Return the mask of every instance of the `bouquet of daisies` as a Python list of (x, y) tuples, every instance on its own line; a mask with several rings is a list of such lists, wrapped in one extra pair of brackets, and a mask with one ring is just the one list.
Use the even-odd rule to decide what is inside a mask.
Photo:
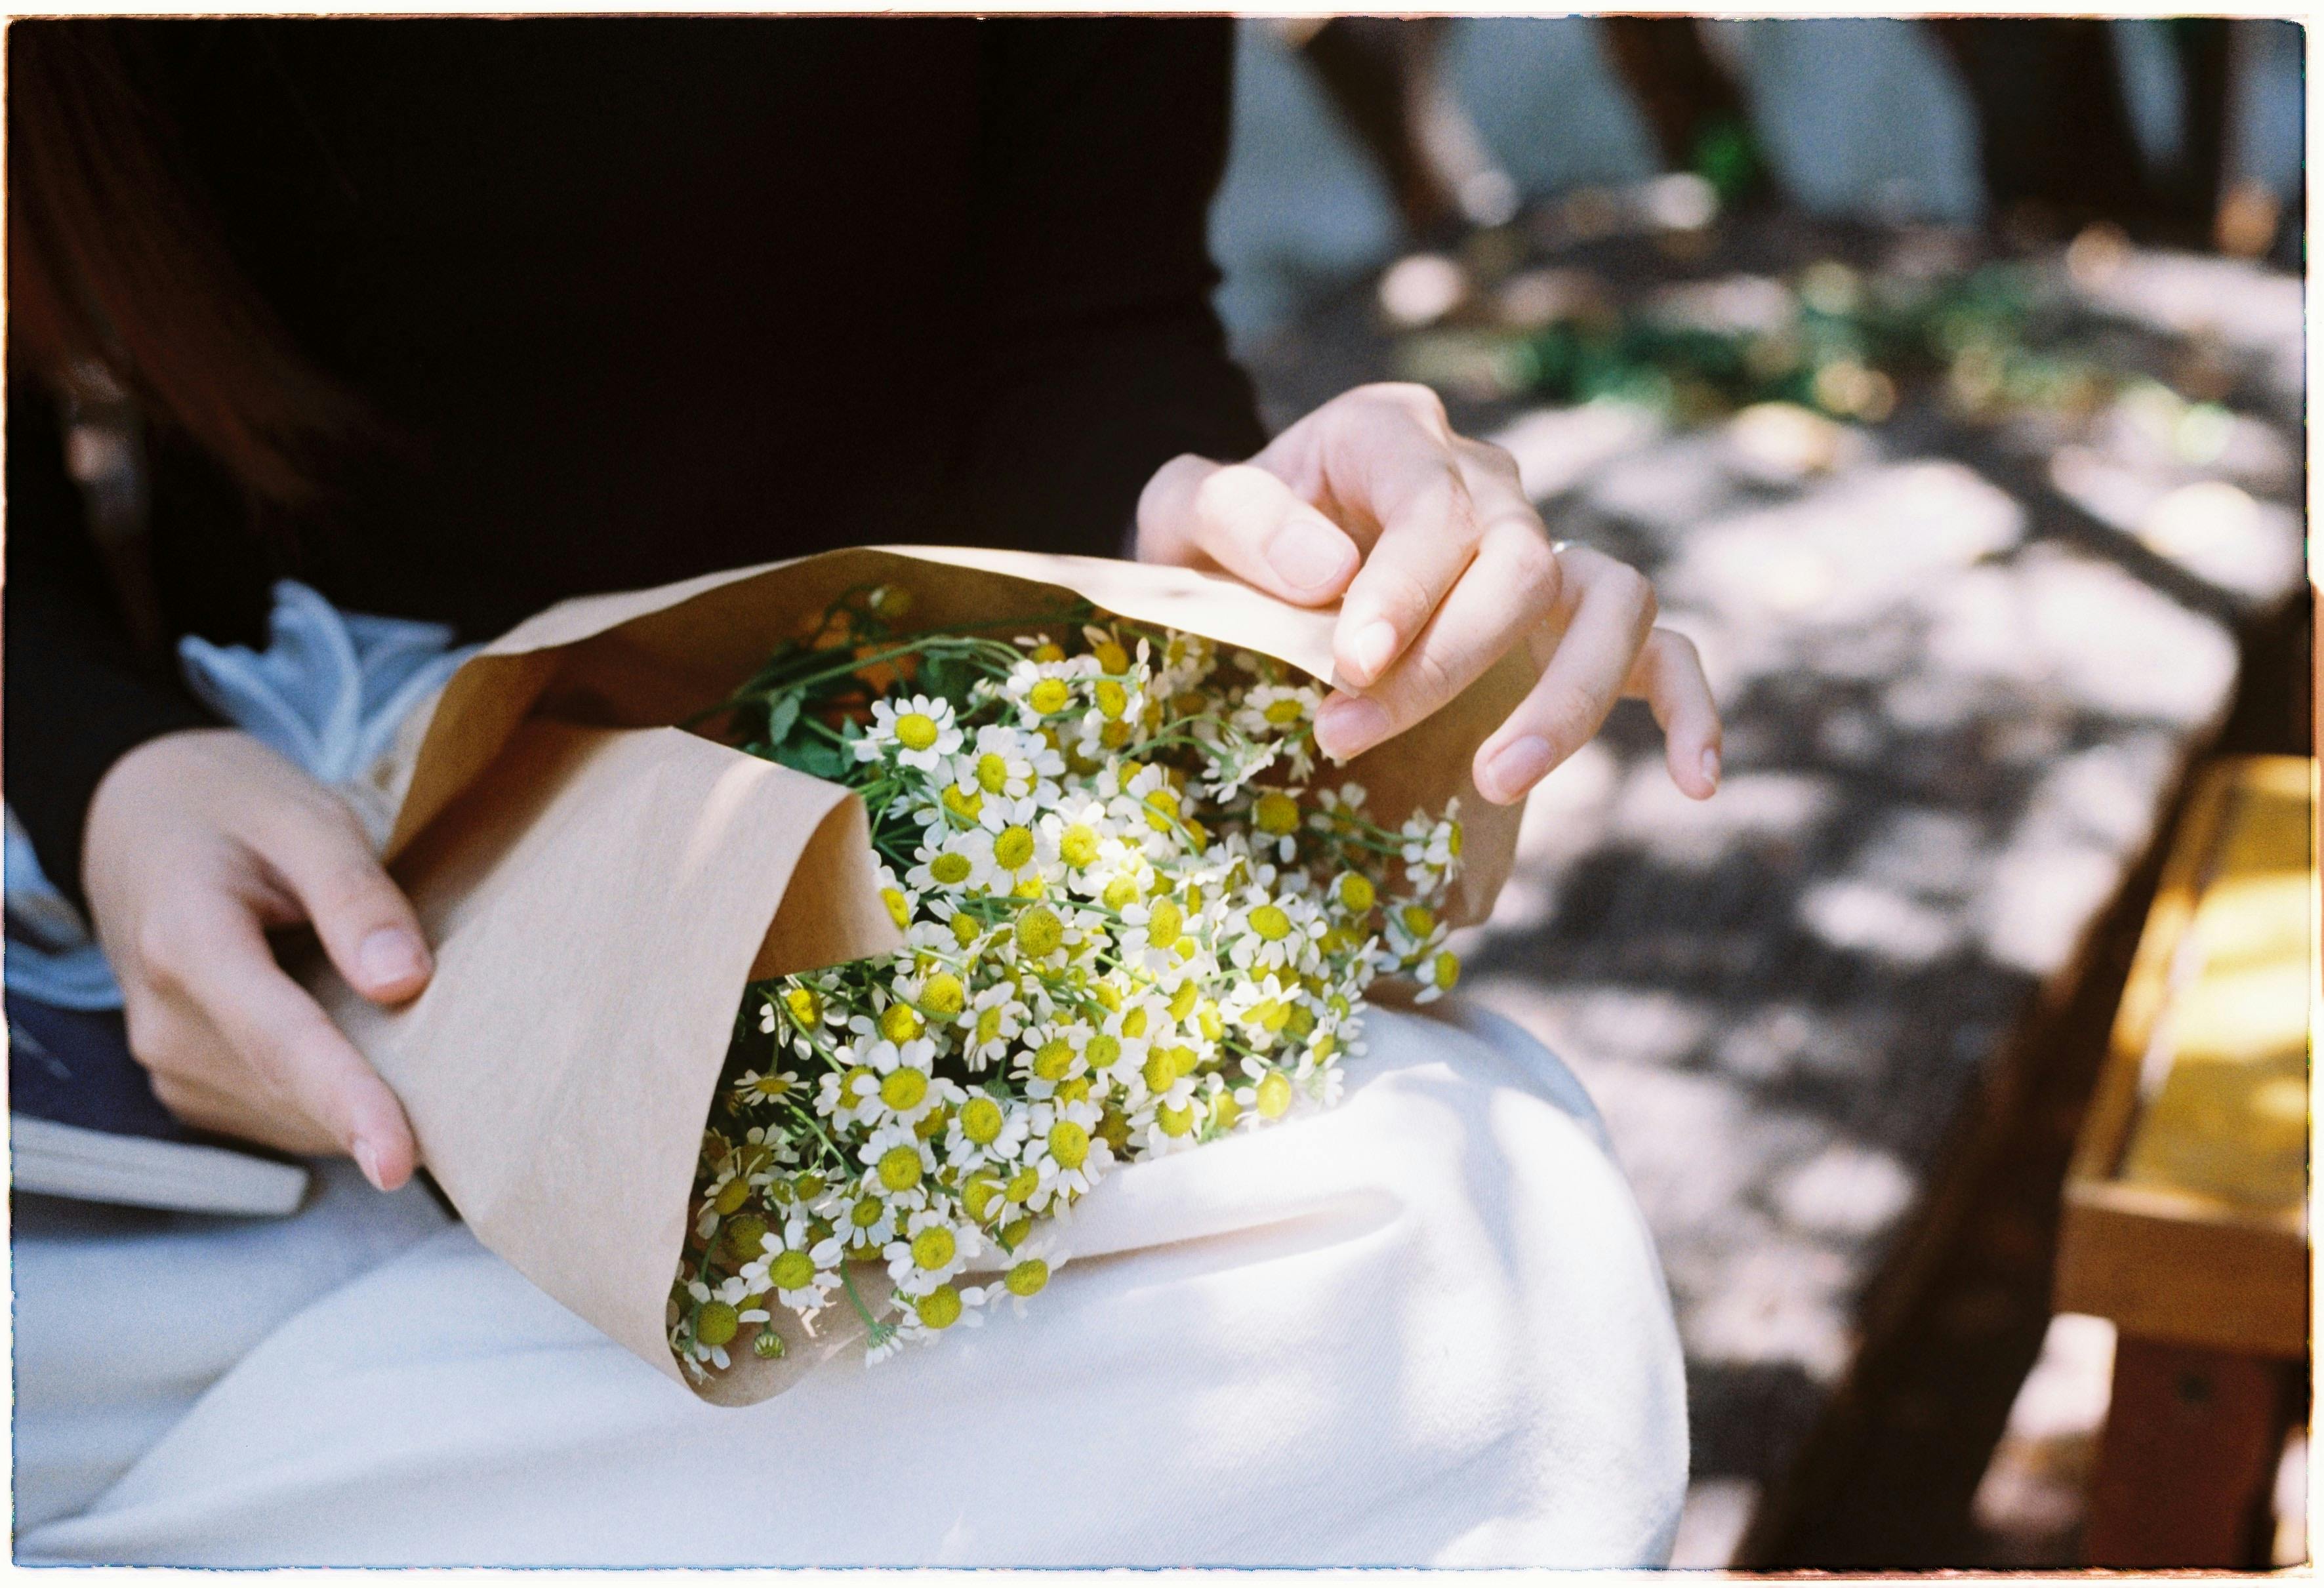
[(1395, 974), (1433, 997), (1459, 974), (1443, 934), (1486, 913), (1514, 854), (1517, 811), (1475, 800), (1467, 771), (1477, 747), (1535, 682), (1519, 651), (1416, 727), (1339, 768), (1319, 765), (1311, 734), (1335, 620), (1203, 572), (973, 548), (857, 548), (549, 607), (470, 657), (367, 777), (394, 821), (385, 854), (436, 948), (437, 973), (419, 999), (388, 1011), (352, 992), (318, 953), (300, 974), (405, 1104), (428, 1168), (478, 1240), (580, 1316), (708, 1402), (761, 1400), (865, 1335), (879, 1354), (1037, 1297), (1066, 1254), (1066, 1213), (1111, 1170), (1329, 1104), (1376, 977)]
[(844, 1306), (864, 1325), (872, 1360), (1040, 1291), (1062, 1260), (1061, 1216), (1118, 1164), (1181, 1150), (1337, 1101), (1342, 1057), (1360, 1050), (1366, 990), (1381, 973), (1407, 974), (1430, 1000), (1458, 976), (1439, 909), (1462, 849), (1456, 799), (1388, 829), (1367, 817), (1361, 787), (1320, 779), (1311, 729), (1322, 691), (1273, 659), (1076, 606), (1012, 622), (906, 634), (912, 591), (892, 583), (847, 590), (724, 707), (745, 752), (852, 788), (868, 809), (881, 899), (905, 940), (896, 953), (753, 983), (745, 994), (699, 1163), (690, 1234), (669, 1308), (671, 1350), (697, 1376), (731, 1366), (730, 1350), (783, 1353), (773, 1316)]

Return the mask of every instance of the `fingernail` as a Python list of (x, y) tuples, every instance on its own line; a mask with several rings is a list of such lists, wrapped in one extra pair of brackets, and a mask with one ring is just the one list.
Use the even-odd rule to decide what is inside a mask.
[(1320, 746), (1333, 761), (1343, 761), (1359, 753), (1387, 735), (1390, 725), (1387, 710), (1377, 702), (1361, 697), (1342, 697), (1326, 701), (1317, 717), (1316, 736)]
[(1526, 735), (1505, 745), (1487, 764), (1480, 792), (1498, 803), (1513, 803), (1551, 770), (1553, 752), (1547, 741), (1537, 735)]
[(367, 935), (358, 948), (358, 965), (367, 981), (374, 986), (400, 984), (425, 973), (428, 967), (424, 947), (410, 931), (400, 928), (381, 928)]
[(357, 1135), (350, 1143), (350, 1154), (365, 1177), (375, 1188), (383, 1191), (386, 1189), (379, 1166), (377, 1151), (367, 1139)]
[(1714, 791), (1720, 780), (1722, 767), (1720, 754), (1717, 747), (1707, 747), (1702, 755), (1701, 764), (1702, 774)]
[(1397, 649), (1397, 636), (1394, 626), (1385, 620), (1377, 619), (1365, 623), (1354, 634), (1349, 642), (1350, 659), (1360, 674), (1353, 681), (1365, 686), (1376, 681), (1388, 666)]
[(1346, 538), (1313, 519), (1296, 516), (1279, 526), (1264, 547), (1264, 554), (1271, 568), (1287, 585), (1298, 590), (1314, 590), (1329, 586), (1351, 566), (1354, 549)]

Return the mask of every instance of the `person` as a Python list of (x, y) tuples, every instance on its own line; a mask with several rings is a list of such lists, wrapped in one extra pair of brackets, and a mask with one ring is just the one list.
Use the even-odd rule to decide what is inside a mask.
[[(269, 932), (306, 925), (355, 989), (385, 1004), (414, 998), (432, 970), (414, 915), (341, 801), (246, 734), (219, 727), (163, 670), (170, 639), (255, 640), (272, 579), (293, 574), (346, 608), (438, 620), (481, 640), (556, 599), (859, 541), (980, 541), (1220, 568), (1297, 604), (1340, 604), (1322, 748), (1351, 755), (1419, 720), (1513, 646), (1533, 651), (1542, 681), (1478, 752), (1473, 780), (1485, 799), (1514, 802), (1595, 731), (1618, 697), (1644, 696), (1665, 730), (1670, 776), (1696, 799), (1718, 785), (1720, 725), (1699, 662), (1635, 571), (1584, 547), (1554, 549), (1505, 453), (1454, 432), (1433, 394), (1402, 384), (1352, 390), (1269, 439), (1212, 313), (1204, 217), (1227, 149), (1230, 25), (1212, 20), (597, 19), (48, 21), (11, 28), (6, 795), (46, 873), (86, 909), (121, 985), (132, 1045), (166, 1105), (187, 1121), (303, 1153), (345, 1153), (381, 1191), (406, 1184), (418, 1151), (396, 1097), (274, 959)], [(140, 536), (89, 534), (72, 483), (88, 473), (87, 413), (108, 402), (134, 411), (148, 454)], [(174, 1559), (168, 1534), (128, 1543), (88, 1546)], [(1659, 1295), (1649, 1246), (1622, 1271)], [(1665, 1342), (1668, 1306), (1634, 1332)], [(1654, 1551), (1657, 1521), (1616, 1552)], [(258, 1371), (258, 1350), (215, 1393)]]

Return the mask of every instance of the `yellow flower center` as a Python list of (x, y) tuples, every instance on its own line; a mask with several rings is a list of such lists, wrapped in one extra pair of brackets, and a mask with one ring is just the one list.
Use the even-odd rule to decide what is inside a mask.
[(1461, 968), (1459, 957), (1450, 950), (1438, 953), (1434, 961), (1434, 983), (1441, 990), (1449, 992), (1453, 989), (1459, 978)]
[(795, 987), (786, 991), (783, 996), (786, 1008), (795, 1021), (804, 1028), (811, 1029), (819, 1024), (822, 1018), (823, 1007), (821, 999), (812, 989)]
[(1155, 902), (1150, 910), (1148, 924), (1148, 941), (1166, 948), (1176, 943), (1184, 933), (1185, 924), (1183, 912), (1174, 901), (1166, 898)]
[(922, 1177), (923, 1165), (920, 1152), (913, 1147), (899, 1145), (886, 1151), (877, 1162), (877, 1174), (882, 1186), (892, 1192), (903, 1192), (916, 1186)]
[(1293, 1099), (1293, 1088), (1287, 1076), (1278, 1071), (1270, 1073), (1262, 1079), (1256, 1090), (1256, 1105), (1260, 1116), (1270, 1120), (1281, 1117), (1288, 1109)]
[(976, 763), (975, 774), (978, 783), (985, 792), (996, 794), (1003, 792), (1009, 781), (1009, 769), (1007, 760), (998, 752), (987, 752), (980, 755)]
[(1028, 1259), (1013, 1266), (1007, 1274), (1004, 1284), (1012, 1295), (1029, 1297), (1045, 1288), (1049, 1277), (1048, 1265), (1041, 1259)]
[(770, 1279), (779, 1290), (796, 1291), (804, 1288), (813, 1281), (816, 1270), (812, 1259), (805, 1251), (787, 1251), (773, 1260), (769, 1269)]
[(991, 1214), (995, 1203), (1002, 1199), (1004, 1187), (997, 1178), (990, 1175), (979, 1174), (970, 1177), (964, 1187), (963, 1204), (972, 1218), (982, 1223), (987, 1222)]
[(1174, 1138), (1182, 1137), (1192, 1131), (1194, 1122), (1194, 1109), (1190, 1106), (1177, 1106), (1164, 1104), (1157, 1109), (1157, 1121), (1164, 1134)]
[(1110, 1066), (1120, 1058), (1122, 1048), (1119, 1039), (1110, 1035), (1101, 1033), (1091, 1038), (1084, 1047), (1084, 1056), (1093, 1069), (1101, 1069)]
[(924, 1230), (911, 1242), (910, 1251), (915, 1264), (923, 1270), (933, 1271), (940, 1269), (952, 1261), (956, 1251), (956, 1241), (951, 1231), (940, 1226)]
[(929, 873), (934, 880), (945, 886), (956, 886), (965, 882), (971, 874), (973, 866), (968, 856), (954, 852), (945, 852), (936, 856), (929, 863)]
[(696, 1337), (703, 1345), (722, 1346), (731, 1342), (739, 1330), (740, 1322), (736, 1308), (722, 1300), (714, 1300), (702, 1306), (696, 1321)]
[(855, 1106), (862, 1094), (858, 1084), (862, 1079), (872, 1079), (876, 1085), (878, 1073), (868, 1066), (860, 1065), (852, 1067), (844, 1074), (840, 1089), (843, 1106)]
[(1065, 660), (1065, 651), (1054, 642), (1045, 642), (1029, 653), (1032, 659), (1038, 662), (1053, 663)]
[(722, 1215), (730, 1214), (738, 1211), (748, 1199), (750, 1192), (748, 1183), (739, 1177), (730, 1181), (718, 1191), (714, 1201), (715, 1209)]
[(784, 1095), (789, 1089), (789, 1082), (780, 1075), (769, 1074), (760, 1076), (753, 1084), (753, 1091), (761, 1097), (775, 1098)]
[(919, 1322), (932, 1330), (944, 1330), (957, 1322), (962, 1313), (963, 1304), (957, 1290), (950, 1285), (944, 1285), (919, 1299), (915, 1305)]
[(880, 1087), (881, 1099), (890, 1109), (901, 1113), (916, 1108), (926, 1097), (928, 1088), (927, 1077), (917, 1069), (907, 1067), (890, 1072), (882, 1081)]
[(1141, 1075), (1149, 1091), (1158, 1094), (1166, 1091), (1176, 1077), (1176, 1072), (1170, 1056), (1170, 1050), (1157, 1048), (1150, 1052), (1141, 1070)]
[(962, 819), (964, 823), (973, 823), (981, 814), (983, 796), (982, 792), (964, 789), (957, 785), (949, 785), (942, 791), (942, 802), (946, 810)]
[(1036, 848), (1032, 832), (1021, 826), (1011, 826), (1003, 829), (994, 841), (994, 855), (997, 862), (1005, 868), (1012, 871), (1020, 868), (1032, 859)]
[(1063, 1103), (1074, 1103), (1087, 1099), (1092, 1088), (1092, 1081), (1087, 1076), (1074, 1076), (1060, 1084), (1056, 1092), (1057, 1098)]
[(1038, 958), (1052, 952), (1062, 944), (1064, 924), (1055, 911), (1037, 907), (1024, 910), (1017, 919), (1015, 931), (1018, 943), (1026, 953)]
[(768, 1230), (765, 1220), (753, 1214), (743, 1214), (731, 1220), (724, 1227), (723, 1237), (728, 1250), (738, 1260), (748, 1261), (761, 1256)]
[(957, 944), (964, 948), (973, 942), (979, 935), (981, 928), (975, 918), (964, 912), (954, 914), (950, 929)]
[(1028, 1166), (1019, 1169), (1010, 1180), (1005, 1189), (1006, 1199), (1012, 1203), (1022, 1203), (1031, 1196), (1039, 1185), (1038, 1172)]
[(917, 1013), (908, 1003), (891, 1003), (880, 1016), (877, 1023), (881, 1034), (890, 1041), (899, 1044), (911, 1040), (920, 1034), (924, 1025)]
[(986, 1046), (1001, 1040), (1003, 1011), (998, 1005), (983, 1010), (978, 1016), (975, 1029), (978, 1046)]
[(1283, 909), (1274, 904), (1262, 904), (1252, 910), (1250, 919), (1252, 928), (1261, 937), (1268, 941), (1279, 941), (1287, 936), (1291, 929), (1291, 919)]
[(1361, 914), (1370, 910), (1377, 900), (1376, 890), (1370, 881), (1360, 874), (1351, 872), (1344, 875), (1339, 881), (1337, 891), (1342, 905), (1351, 913)]
[(1070, 1044), (1065, 1038), (1052, 1038), (1037, 1050), (1032, 1068), (1034, 1076), (1039, 1079), (1054, 1082), (1062, 1080), (1068, 1072), (1074, 1053)]
[(969, 1101), (961, 1111), (960, 1119), (963, 1133), (968, 1140), (978, 1145), (988, 1145), (996, 1140), (1004, 1123), (1002, 1113), (997, 1103), (986, 1097), (976, 1097)]
[(1464, 838), (1462, 824), (1456, 821), (1449, 823), (1446, 840), (1447, 853), (1456, 860), (1462, 854)]
[(1147, 1032), (1149, 1019), (1148, 1007), (1141, 1005), (1131, 1009), (1122, 1019), (1121, 1029), (1124, 1036), (1133, 1039), (1144, 1038)]
[(1254, 821), (1260, 830), (1271, 835), (1283, 836), (1294, 833), (1299, 826), (1300, 811), (1296, 800), (1285, 794), (1270, 792), (1261, 796), (1254, 807)]
[(1101, 895), (1102, 901), (1110, 909), (1121, 909), (1136, 900), (1140, 891), (1136, 878), (1129, 875), (1120, 875), (1109, 882)]
[(1171, 1063), (1174, 1076), (1184, 1076), (1193, 1074), (1200, 1062), (1198, 1054), (1192, 1047), (1181, 1045), (1174, 1047), (1167, 1050)]
[(938, 725), (933, 718), (922, 713), (914, 712), (902, 715), (896, 719), (895, 733), (898, 741), (912, 751), (925, 751), (935, 743), (938, 735)]
[(1071, 691), (1065, 682), (1053, 679), (1044, 679), (1035, 684), (1028, 694), (1028, 699), (1034, 711), (1042, 716), (1053, 715), (1064, 709), (1071, 700)]
[(1079, 1167), (1086, 1160), (1089, 1146), (1089, 1135), (1083, 1127), (1069, 1120), (1059, 1120), (1048, 1131), (1047, 1140), (1052, 1156), (1062, 1168), (1071, 1170)]
[(1405, 907), (1400, 913), (1400, 919), (1406, 932), (1414, 937), (1425, 938), (1434, 931), (1436, 922), (1434, 913), (1425, 906), (1415, 904)]
[(881, 890), (881, 897), (894, 923), (899, 929), (907, 928), (910, 925), (909, 905), (904, 895), (898, 890), (890, 888)]
[(1094, 687), (1093, 695), (1101, 714), (1109, 720), (1120, 719), (1127, 707), (1128, 700), (1127, 694), (1122, 685), (1111, 679), (1101, 679)]
[(1104, 673), (1118, 674), (1126, 672), (1130, 665), (1130, 657), (1122, 646), (1113, 641), (1104, 641), (1093, 647), (1092, 653)]
[(797, 1196), (803, 1200), (810, 1200), (822, 1195), (826, 1187), (825, 1179), (819, 1175), (810, 1173), (799, 1175), (792, 1183), (793, 1189)]
[(1174, 1020), (1184, 1021), (1193, 1013), (1200, 996), (1199, 984), (1189, 979), (1172, 995), (1167, 1007)]
[(1277, 726), (1284, 726), (1299, 720), (1305, 716), (1305, 706), (1302, 700), (1295, 697), (1277, 698), (1264, 708), (1263, 715), (1268, 722)]
[[(867, 1229), (879, 1223), (884, 1211), (882, 1204), (875, 1197), (867, 1196), (856, 1200), (850, 1211), (850, 1222), (858, 1229)], [(899, 1151), (909, 1150), (899, 1148)]]
[(965, 1006), (965, 990), (960, 980), (950, 973), (939, 973), (930, 978), (924, 989), (920, 1002), (932, 1011), (947, 1016), (958, 1015)]
[(1231, 1129), (1240, 1119), (1240, 1106), (1231, 1094), (1222, 1092), (1215, 1098), (1213, 1108), (1213, 1123), (1222, 1131)]
[(1068, 826), (1059, 840), (1060, 856), (1071, 866), (1076, 869), (1087, 866), (1097, 857), (1100, 841), (1095, 831), (1086, 825), (1078, 823)]

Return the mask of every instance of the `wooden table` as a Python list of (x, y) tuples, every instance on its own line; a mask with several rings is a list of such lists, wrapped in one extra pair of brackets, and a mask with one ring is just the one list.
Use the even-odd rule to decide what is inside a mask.
[(2112, 1401), (2084, 1537), (2089, 1564), (2118, 1567), (2265, 1566), (2273, 1478), (2289, 1424), (2300, 1415), (2310, 1327), (2308, 1015), (2316, 967), (2310, 934), (2312, 761), (2271, 755), (2227, 759), (2207, 768), (2176, 836), (2114, 1027), (2110, 1052), (2067, 1180), (2056, 1290), (2057, 1309), (2109, 1317), (2119, 1328)]

